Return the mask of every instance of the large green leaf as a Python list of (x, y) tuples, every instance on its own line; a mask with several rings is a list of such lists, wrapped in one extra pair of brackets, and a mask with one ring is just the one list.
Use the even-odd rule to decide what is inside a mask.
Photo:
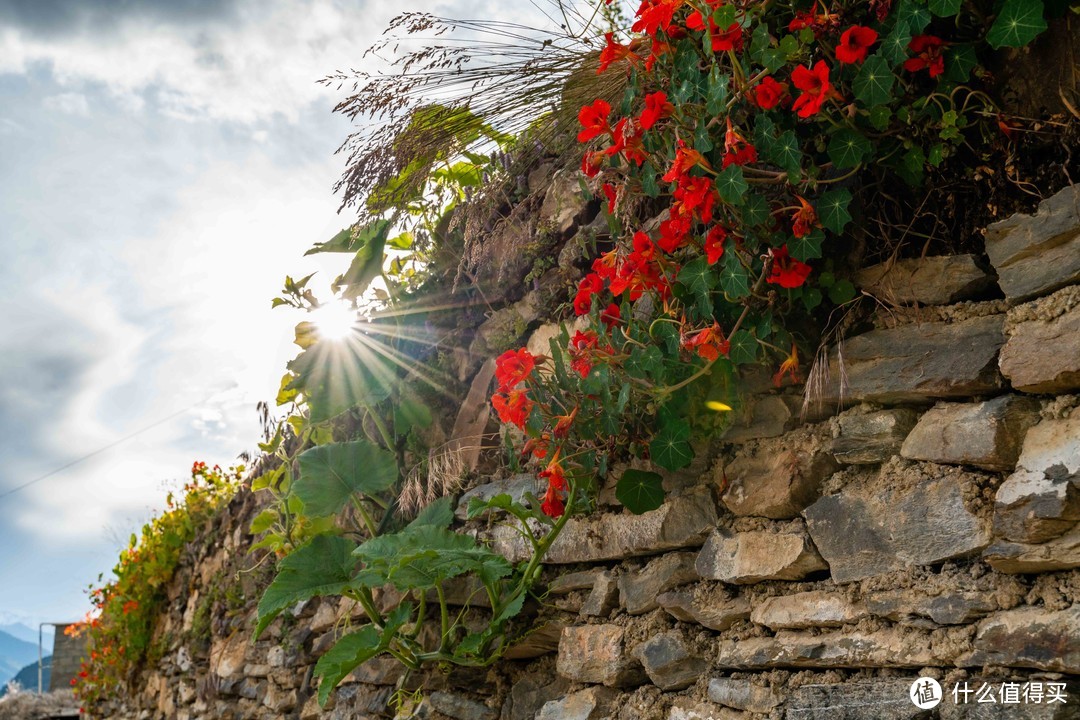
[(363, 440), (346, 443), (333, 443), (312, 448), (299, 455), (300, 474), (293, 484), (293, 492), (304, 504), (306, 514), (313, 516), (329, 516), (340, 512), (355, 494), (373, 495), (388, 489), (396, 482), (398, 475), (395, 455), (368, 441)]
[(793, 237), (788, 241), (787, 246), (791, 257), (802, 262), (822, 257), (822, 245), (824, 238), (824, 234), (819, 228), (815, 228), (801, 237)]
[(729, 300), (736, 300), (750, 294), (750, 281), (748, 273), (741, 263), (736, 252), (730, 248), (726, 248), (725, 253), (721, 261), (723, 265), (719, 281), (720, 287)]
[(384, 258), (385, 245), (391, 225), (388, 220), (378, 220), (362, 229), (358, 234), (360, 240), (354, 257), (347, 271), (333, 282), (334, 291), (342, 290), (341, 297), (348, 299), (354, 299), (362, 295), (373, 280), (380, 275)]
[(844, 128), (835, 133), (828, 144), (828, 154), (837, 169), (848, 169), (857, 166), (872, 149), (870, 142), (861, 134), (848, 128)]
[(513, 569), (505, 559), (478, 545), (473, 538), (430, 525), (408, 527), (399, 533), (371, 538), (356, 549), (354, 554), (364, 562), (365, 569), (359, 576), (363, 582), (384, 577), (400, 589), (418, 588), (423, 589), (434, 587), (437, 583), (473, 571), (487, 584), (511, 573)]
[(372, 625), (367, 625), (354, 632), (344, 636), (318, 660), (314, 669), (314, 675), (321, 678), (318, 691), (318, 701), (321, 706), (325, 706), (333, 689), (346, 677), (362, 663), (386, 651), (390, 646), (397, 631), (410, 619), (413, 609), (411, 603), (402, 603), (387, 616), (382, 632)]
[(853, 88), (856, 98), (867, 107), (884, 104), (890, 100), (895, 77), (892, 72), (889, 61), (880, 55), (875, 54), (869, 57), (861, 67), (853, 83)]
[(852, 198), (851, 194), (847, 189), (839, 188), (825, 193), (819, 198), (816, 204), (820, 221), (824, 227), (837, 234), (841, 233), (851, 218), (848, 208)]
[(793, 130), (786, 130), (766, 146), (768, 159), (776, 164), (787, 172), (791, 182), (798, 182), (802, 174), (801, 166), (803, 157), (798, 143), (798, 139)]
[(742, 205), (748, 186), (743, 174), (742, 168), (737, 165), (730, 165), (720, 172), (715, 181), (716, 187), (722, 199), (729, 204), (737, 206)]
[(729, 359), (735, 364), (748, 364), (756, 362), (758, 354), (758, 350), (759, 344), (756, 338), (750, 333), (744, 330), (739, 330), (730, 337)]
[(686, 466), (693, 460), (694, 452), (689, 442), (690, 432), (690, 425), (684, 420), (674, 420), (665, 424), (654, 437), (650, 444), (650, 455), (654, 463), (665, 469), (674, 471)]
[(659, 474), (635, 469), (628, 469), (623, 474), (616, 486), (616, 497), (621, 504), (635, 514), (641, 514), (658, 508), (662, 505), (664, 498), (664, 491), (662, 485), (662, 478)]
[(395, 369), (383, 354), (371, 349), (364, 343), (339, 343), (323, 340), (310, 346), (287, 365), (294, 376), (287, 389), (302, 392), (309, 407), (312, 421), (319, 422), (332, 418), (354, 407), (368, 407), (388, 398), (397, 379)]
[(296, 603), (321, 595), (338, 595), (351, 586), (354, 570), (357, 564), (352, 554), (356, 546), (349, 540), (337, 536), (319, 535), (287, 556), (280, 562), (278, 574), (264, 593), (258, 604), (258, 620), (255, 632), (256, 639), (281, 612)]
[(1030, 42), (1047, 28), (1042, 0), (1006, 0), (999, 14), (988, 32), (986, 40), (995, 49), (1005, 46), (1010, 47), (1022, 47)]
[(962, 0), (929, 0), (928, 5), (930, 12), (939, 17), (951, 17), (956, 15), (960, 10), (962, 4)]

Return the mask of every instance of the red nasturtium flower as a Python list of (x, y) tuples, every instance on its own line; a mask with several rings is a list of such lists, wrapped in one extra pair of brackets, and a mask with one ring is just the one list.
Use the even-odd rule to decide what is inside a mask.
[(643, 0), (636, 13), (637, 20), (632, 26), (632, 32), (642, 32), (650, 36), (655, 36), (658, 30), (663, 29), (666, 33), (670, 32), (675, 12), (684, 4), (684, 0)]
[(847, 64), (862, 63), (866, 59), (869, 49), (878, 38), (878, 33), (870, 28), (856, 25), (849, 28), (841, 35), (840, 42), (836, 48), (836, 57), (839, 62)]
[(793, 235), (797, 238), (805, 237), (811, 231), (812, 227), (818, 225), (818, 217), (816, 211), (813, 206), (800, 196), (796, 195), (796, 199), (800, 202), (800, 208), (793, 214), (792, 218), (793, 224), (792, 229)]
[(642, 132), (639, 128), (628, 132), (628, 118), (622, 118), (616, 125), (612, 133), (614, 141), (613, 145), (604, 150), (605, 154), (612, 155), (621, 153), (627, 160), (633, 162), (640, 167), (647, 158), (642, 141)]
[(803, 94), (796, 99), (792, 107), (800, 118), (807, 118), (817, 113), (828, 98), (836, 95), (829, 80), (830, 69), (823, 60), (819, 60), (812, 69), (802, 65), (796, 67), (791, 76), (792, 82), (797, 89), (802, 90)]
[(778, 387), (782, 384), (785, 374), (789, 374), (793, 383), (798, 383), (798, 377), (799, 362), (796, 344), (793, 341), (790, 355), (782, 362), (777, 373), (773, 377), (773, 382), (774, 386)]
[(561, 517), (565, 510), (565, 505), (561, 494), (568, 490), (568, 485), (564, 470), (558, 460), (558, 451), (546, 468), (537, 475), (541, 478), (545, 478), (549, 483), (541, 507), (542, 512), (553, 518)]
[[(710, 15), (708, 22), (708, 29), (711, 39), (711, 47), (714, 52), (722, 52), (730, 50), (741, 51), (743, 46), (743, 29), (737, 22), (731, 24), (722, 33)], [(695, 11), (687, 17), (686, 28), (693, 30), (705, 30), (705, 23), (700, 12)]]
[(500, 392), (505, 392), (517, 385), (528, 377), (534, 369), (536, 359), (525, 347), (517, 350), (508, 350), (497, 358), (495, 374)]
[(609, 215), (614, 213), (618, 195), (617, 190), (611, 183), (606, 183), (602, 186), (602, 190), (608, 201), (607, 208), (607, 212)]
[(706, 236), (704, 248), (708, 265), (712, 265), (721, 259), (724, 253), (724, 243), (728, 237), (728, 233), (724, 227), (718, 225), (709, 230)]
[(730, 165), (743, 165), (757, 161), (757, 155), (755, 147), (751, 144), (737, 131), (733, 127), (729, 116), (727, 120), (727, 130), (725, 136), (725, 150), (722, 162), (722, 168), (726, 168)]
[(595, 177), (600, 171), (606, 158), (605, 153), (598, 151), (592, 151), (584, 153), (581, 166), (582, 173), (589, 177)]
[(753, 90), (754, 94), (754, 101), (757, 106), (764, 110), (769, 110), (777, 106), (786, 97), (788, 88), (786, 83), (780, 83), (770, 76), (766, 76)]
[(566, 438), (580, 408), (576, 406), (569, 414), (561, 416), (554, 416), (558, 419), (553, 428), (553, 436), (560, 439)]
[(721, 327), (714, 321), (713, 326), (699, 331), (690, 338), (684, 341), (683, 346), (688, 349), (692, 349), (702, 358), (708, 361), (715, 361), (722, 355), (727, 356), (730, 350), (730, 344), (725, 338)]
[(612, 303), (601, 312), (600, 319), (607, 327), (609, 329), (621, 322), (621, 313), (620, 306), (614, 303)]
[(699, 166), (710, 168), (709, 164), (702, 154), (696, 150), (687, 146), (684, 140), (679, 139), (676, 151), (676, 155), (672, 165), (668, 172), (661, 178), (666, 182), (678, 181), (694, 167)]
[(674, 106), (668, 101), (666, 93), (659, 91), (646, 95), (645, 100), (645, 107), (640, 116), (638, 122), (639, 127), (643, 130), (649, 130), (660, 119), (670, 116), (674, 110)]
[(571, 360), (570, 365), (582, 378), (587, 377), (593, 366), (591, 351), (597, 349), (599, 344), (599, 338), (595, 331), (589, 330), (583, 332), (578, 330), (571, 340), (569, 350)]
[(492, 405), (496, 410), (501, 421), (505, 423), (511, 423), (522, 429), (533, 407), (533, 401), (527, 397), (527, 391), (514, 389), (505, 394), (495, 394), (492, 398)]
[(770, 275), (766, 278), (766, 282), (779, 285), (784, 288), (793, 289), (801, 286), (809, 276), (811, 269), (809, 265), (789, 257), (786, 245), (772, 249), (772, 265)]
[(941, 52), (945, 42), (940, 38), (929, 35), (918, 35), (911, 39), (908, 48), (917, 55), (908, 59), (903, 63), (903, 68), (910, 72), (916, 72), (926, 68), (931, 78), (941, 75), (944, 71), (944, 58)]
[(576, 315), (583, 315), (588, 314), (591, 308), (592, 296), (597, 293), (603, 290), (603, 279), (598, 273), (589, 273), (580, 281), (577, 290), (573, 304)]
[(614, 32), (605, 32), (606, 47), (600, 52), (597, 74), (604, 72), (609, 66), (615, 62), (625, 59), (632, 64), (635, 64), (641, 60), (632, 50), (630, 44), (624, 45), (618, 42), (613, 39)]
[(611, 131), (608, 121), (611, 109), (609, 103), (601, 99), (597, 99), (590, 105), (583, 106), (579, 112), (578, 118), (583, 128), (576, 137), (579, 142), (585, 142), (605, 133), (610, 133)]

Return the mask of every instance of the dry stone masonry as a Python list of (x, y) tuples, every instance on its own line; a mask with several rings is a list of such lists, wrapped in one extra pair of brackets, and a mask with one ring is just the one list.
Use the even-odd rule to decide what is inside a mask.
[[(858, 286), (896, 307), (911, 305), (931, 315), (892, 313), (874, 329), (845, 339), (831, 357), (829, 382), (813, 422), (803, 420), (800, 389), (747, 379), (751, 392), (727, 431), (689, 472), (667, 473), (668, 500), (656, 510), (636, 517), (610, 503), (611, 487), (603, 489), (599, 513), (570, 521), (546, 559), (547, 593), (538, 600), (536, 627), (496, 667), (441, 669), (407, 675), (391, 658), (375, 658), (354, 671), (321, 710), (315, 701), (312, 665), (340, 634), (364, 619), (361, 609), (342, 599), (317, 599), (291, 609), (253, 644), (254, 606), (266, 570), (246, 554), (245, 527), (258, 508), (250, 493), (238, 497), (210, 543), (197, 549), (170, 589), (171, 609), (154, 631), (160, 658), (137, 680), (139, 691), (114, 718), (354, 720), (413, 716), (433, 720), (740, 720), (1021, 718), (1056, 720), (1080, 715), (1080, 191), (1071, 187), (1046, 200), (1032, 216), (1018, 215), (988, 228), (985, 259), (975, 255), (897, 261), (857, 273)], [(950, 694), (935, 711), (920, 711), (907, 697), (913, 680), (932, 677), (944, 688), (1064, 687), (1067, 703), (957, 704)], [(467, 384), (510, 327), (542, 351), (554, 326), (536, 327), (550, 311), (534, 294), (491, 315), (462, 371)], [(557, 178), (538, 203), (539, 223), (564, 240), (585, 231), (596, 213), (567, 178)], [(461, 512), (458, 526), (478, 534), (514, 563), (528, 557), (521, 537), (498, 523), (466, 523)], [(536, 492), (534, 475), (489, 477), (464, 493), (467, 498)], [(513, 234), (531, 232), (529, 223), (505, 223), (495, 241), (514, 247)], [(472, 384), (477, 397), (486, 395), (490, 366)], [(474, 589), (464, 585), (447, 591), (464, 604)], [(574, 272), (569, 260), (552, 273)]]

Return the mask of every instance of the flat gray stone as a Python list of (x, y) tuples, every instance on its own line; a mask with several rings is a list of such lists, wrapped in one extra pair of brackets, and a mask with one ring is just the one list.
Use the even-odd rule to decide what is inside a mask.
[(640, 685), (646, 677), (639, 660), (629, 653), (624, 641), (625, 628), (614, 625), (588, 625), (564, 628), (560, 641), (556, 667), (560, 675), (575, 682), (601, 684), (611, 687), (629, 687)]
[(1080, 523), (1061, 536), (1040, 544), (1016, 543), (1000, 540), (996, 541), (984, 551), (983, 556), (995, 571), (1013, 574), (1026, 574), (1052, 572), (1080, 567)]
[(681, 690), (692, 685), (708, 666), (708, 662), (703, 658), (692, 653), (678, 631), (670, 631), (652, 637), (637, 646), (634, 653), (641, 663), (653, 684), (665, 691)]
[(539, 713), (535, 716), (535, 720), (608, 720), (612, 709), (619, 695), (617, 691), (606, 687), (591, 687), (571, 694), (561, 699), (551, 701), (544, 704)]
[(618, 583), (611, 571), (606, 570), (598, 575), (589, 594), (583, 604), (581, 610), (581, 614), (587, 617), (607, 617), (619, 604), (619, 590)]
[(683, 584), (700, 579), (695, 569), (696, 553), (688, 552), (666, 554), (653, 560), (639, 571), (622, 573), (618, 578), (619, 602), (629, 615), (638, 615), (655, 610), (658, 606), (657, 597), (665, 591)]
[(851, 601), (843, 593), (824, 591), (811, 591), (788, 595), (783, 595), (766, 598), (753, 608), (750, 618), (755, 623), (767, 626), (775, 630), (788, 629), (804, 629), (812, 627), (838, 627), (847, 624), (852, 624), (869, 615), (867, 609), (863, 604)]
[(1069, 418), (1046, 419), (1029, 429), (1025, 436), (1015, 472), (998, 488), (995, 498), (994, 529), (996, 535), (1010, 541), (1030, 544), (1043, 542), (1063, 534), (1080, 520), (1080, 411), (1074, 411)]
[(737, 679), (726, 677), (710, 678), (707, 693), (710, 701), (729, 707), (756, 713), (768, 713), (775, 707), (781, 703), (781, 696), (771, 687), (753, 684), (749, 679)]
[[(628, 512), (573, 519), (568, 521), (544, 558), (545, 564), (565, 564), (607, 561), (656, 554), (669, 550), (700, 546), (713, 528), (717, 519), (715, 502), (710, 488), (703, 487), (672, 499), (656, 510), (639, 515), (633, 515)], [(513, 527), (499, 526), (492, 531), (492, 548), (515, 564), (531, 557), (531, 548)]]
[(811, 684), (793, 689), (785, 705), (784, 720), (922, 720), (928, 715), (913, 703), (909, 696), (910, 687), (918, 678), (912, 678), (849, 682), (837, 684)]
[(998, 275), (998, 283), (1009, 299), (1024, 299), (1049, 292), (1066, 285), (1080, 281), (1080, 186), (1074, 185), (1064, 189), (1041, 203), (1034, 215), (1017, 214), (1003, 221), (989, 225), (986, 234), (986, 251)]
[[(1007, 340), (1000, 354), (1000, 370), (1015, 389), (1025, 392), (1043, 394), (1059, 394), (1080, 389), (1080, 288), (1069, 287), (1050, 297), (1035, 301), (1034, 305), (1049, 306), (1046, 311), (1033, 318), (1009, 323)], [(1026, 308), (1022, 306), (1010, 311), (1010, 317), (1022, 317)]]
[(900, 453), (902, 443), (917, 422), (919, 415), (914, 410), (903, 408), (893, 408), (873, 412), (849, 411), (838, 416), (839, 436), (833, 439), (830, 449), (836, 460), (844, 464), (879, 464)]
[(872, 614), (905, 624), (923, 625), (919, 620), (926, 618), (939, 625), (955, 625), (966, 624), (983, 617), (1000, 608), (993, 592), (950, 592), (935, 596), (927, 596), (918, 588), (871, 592), (865, 599), (866, 606)]
[(957, 659), (957, 664), (963, 666), (993, 665), (1011, 667), (1022, 667), (1074, 674), (1080, 674), (1080, 613), (1080, 604), (1075, 604), (1066, 610), (1052, 611), (1036, 607), (1024, 607), (999, 613), (980, 621), (974, 642), (974, 650)]
[(844, 384), (842, 389), (839, 357), (836, 349), (830, 354), (829, 377), (819, 401), (825, 407), (838, 404), (842, 396), (845, 403), (867, 401), (887, 403), (924, 402), (936, 399), (965, 398), (975, 395), (996, 394), (1005, 384), (996, 364), (998, 353), (1004, 342), (1002, 315), (975, 318), (953, 323), (925, 323), (875, 330), (846, 340), (843, 346)]
[(747, 397), (745, 407), (738, 413), (733, 423), (725, 432), (722, 438), (725, 442), (740, 443), (755, 439), (775, 437), (780, 436), (793, 425), (798, 415), (798, 407), (801, 403), (801, 399), (790, 396), (772, 395), (751, 396)]
[(1039, 420), (1039, 403), (1031, 398), (1014, 395), (1006, 395), (988, 401), (977, 403), (940, 403), (925, 413), (904, 441), (901, 453), (906, 458), (938, 463), (971, 465), (989, 470), (1010, 471), (1014, 469), (1027, 430)]
[(804, 511), (809, 532), (817, 548), (828, 563), (834, 582), (845, 583), (917, 565), (929, 565), (976, 554), (989, 545), (991, 541), (989, 523), (971, 512), (964, 502), (964, 493), (974, 479), (953, 473), (919, 482), (916, 486), (900, 491), (893, 490), (888, 474), (883, 472), (875, 483), (858, 493), (847, 491), (823, 497)]
[(715, 601), (697, 599), (692, 591), (685, 590), (663, 593), (657, 599), (658, 604), (671, 616), (683, 622), (693, 622), (718, 632), (726, 631), (737, 621), (748, 619), (750, 615), (750, 602), (743, 596)]
[(975, 297), (994, 286), (994, 279), (976, 264), (974, 256), (969, 254), (908, 259), (901, 259), (872, 266), (858, 271), (853, 279), (855, 285), (887, 303), (903, 304), (944, 305)]
[(798, 631), (781, 631), (772, 637), (750, 638), (739, 640), (720, 640), (716, 665), (722, 668), (742, 671), (789, 667), (800, 668), (884, 668), (944, 666), (952, 665), (956, 651), (944, 646), (936, 646), (929, 641), (929, 634), (904, 628), (889, 628), (875, 632), (861, 631), (834, 631), (815, 634)]
[(445, 715), (456, 720), (496, 720), (497, 714), (495, 710), (477, 701), (460, 695), (447, 692), (436, 691), (427, 695), (432, 708)]
[(711, 535), (699, 554), (696, 565), (698, 573), (704, 578), (719, 580), (732, 584), (752, 584), (768, 580), (799, 580), (814, 572), (829, 568), (807, 537), (800, 533), (784, 532), (750, 531), (732, 533), (718, 530)]

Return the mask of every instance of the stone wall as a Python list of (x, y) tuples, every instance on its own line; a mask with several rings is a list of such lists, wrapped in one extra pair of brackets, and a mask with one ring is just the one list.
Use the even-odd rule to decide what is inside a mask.
[[(390, 700), (416, 694), (411, 716), (436, 720), (651, 720), (991, 718), (1080, 718), (1080, 192), (1071, 187), (1042, 203), (1036, 215), (1013, 217), (986, 230), (986, 255), (904, 260), (858, 273), (858, 285), (883, 301), (873, 329), (847, 338), (817, 370), (814, 402), (803, 408), (803, 387), (774, 387), (767, 376), (746, 375), (747, 395), (731, 429), (700, 452), (693, 468), (664, 475), (669, 494), (664, 507), (638, 517), (619, 510), (611, 486), (602, 490), (600, 514), (570, 521), (548, 556), (547, 586), (535, 631), (511, 650), (508, 659), (487, 670), (443, 669), (407, 676), (393, 660), (379, 657), (355, 670), (321, 710), (314, 699), (313, 664), (350, 622), (362, 621), (361, 610), (342, 600), (318, 599), (293, 608), (253, 644), (254, 604), (270, 570), (247, 553), (246, 525), (259, 507), (245, 492), (198, 545), (172, 585), (170, 613), (159, 622), (160, 659), (138, 677), (129, 704), (109, 710), (115, 718), (391, 718)], [(547, 192), (548, 224), (570, 242), (528, 295), (490, 316), (461, 360), (462, 379), (473, 377), (483, 360), (548, 317), (543, 288), (574, 273), (574, 252), (595, 211), (565, 186)], [(525, 550), (506, 527), (465, 524), (513, 561)], [(948, 696), (934, 710), (919, 710), (907, 694), (918, 677), (935, 678)], [(539, 488), (535, 476), (492, 477), (469, 493)], [(480, 398), (491, 381), (490, 366), (473, 382)], [(533, 342), (552, 333), (542, 325)], [(1063, 688), (1068, 702), (1051, 702)]]

